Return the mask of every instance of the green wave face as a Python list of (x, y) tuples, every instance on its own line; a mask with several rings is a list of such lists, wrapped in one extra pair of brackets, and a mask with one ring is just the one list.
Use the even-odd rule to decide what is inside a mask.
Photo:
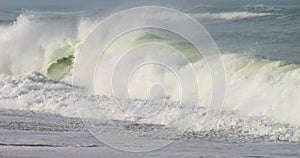
[[(71, 70), (72, 72), (75, 57), (75, 53), (79, 50), (81, 45), (79, 41), (77, 43), (63, 47), (64, 48), (57, 49), (55, 54), (59, 54), (49, 63), (49, 65), (46, 70), (46, 75), (51, 78), (56, 79), (62, 79), (68, 76), (71, 76)], [(189, 42), (177, 41), (165, 39), (157, 35), (149, 33), (145, 33), (144, 35), (138, 36), (130, 43), (129, 44), (133, 47), (142, 44), (150, 42), (156, 42), (165, 44), (175, 49), (181, 53), (189, 62), (193, 63), (200, 60), (201, 56), (198, 52), (196, 48), (190, 43)], [(108, 60), (113, 57), (109, 55), (104, 58), (104, 60)], [(127, 50), (122, 50), (125, 51)]]
[(248, 76), (254, 76), (261, 68), (270, 63), (270, 62), (266, 60), (267, 61), (260, 61), (248, 64), (248, 65), (243, 68), (240, 72), (241, 75)]
[[(266, 59), (255, 57), (240, 55), (233, 58), (236, 60), (236, 62), (230, 61), (234, 63), (229, 69), (236, 69), (232, 72), (228, 71), (229, 76), (235, 75), (251, 77), (255, 76), (260, 70), (271, 68), (268, 71), (275, 73), (279, 73), (295, 69), (299, 67), (298, 65), (288, 63), (280, 62), (281, 64), (279, 66), (275, 66), (277, 62)], [(56, 79), (63, 79), (72, 75), (72, 71), (74, 63), (75, 57), (75, 52), (79, 51), (81, 44), (82, 43), (78, 42), (73, 44), (67, 44), (66, 46), (56, 50), (55, 54), (59, 56), (53, 57), (54, 59), (50, 61), (46, 70), (46, 74), (49, 78)], [(129, 43), (129, 47), (133, 47), (139, 45), (151, 42), (155, 42), (164, 44), (169, 46), (175, 49), (179, 52), (192, 64), (201, 61), (202, 57), (198, 50), (190, 43), (185, 41), (172, 40), (166, 39), (154, 34), (147, 33), (136, 37), (132, 40), (125, 41), (124, 45)], [(103, 61), (109, 60), (117, 54), (108, 54), (107, 56), (103, 57)], [(120, 50), (116, 51), (116, 53), (123, 51), (127, 51), (120, 47)], [(272, 69), (272, 67), (276, 67), (276, 69)]]
[(75, 56), (75, 51), (76, 53), (79, 49), (81, 45), (79, 42), (74, 43), (76, 44), (68, 44), (64, 47), (56, 50), (57, 51), (53, 54), (57, 54), (58, 55), (52, 58), (54, 59), (50, 61), (46, 70), (46, 74), (49, 78), (56, 79), (62, 79), (68, 76), (71, 76), (71, 70), (72, 72)]
[(175, 49), (183, 55), (189, 62), (193, 63), (200, 60), (202, 57), (198, 50), (195, 48), (193, 44), (185, 41), (178, 41), (165, 39), (154, 34), (148, 33), (139, 37), (134, 41), (133, 45), (144, 44), (142, 43), (152, 42), (156, 42), (165, 44)]
[(73, 67), (74, 55), (71, 55), (67, 57), (63, 57), (59, 59), (55, 62), (51, 64), (50, 65), (47, 70), (47, 76), (51, 78), (57, 79), (61, 79), (71, 74), (71, 71)]
[(202, 57), (199, 52), (191, 43), (187, 42), (179, 42), (175, 41), (177, 42), (168, 42), (168, 45), (172, 46), (174, 48), (180, 52), (189, 62), (193, 63), (199, 61)]
[[(75, 57), (75, 53), (79, 50), (81, 45), (79, 41), (76, 43), (71, 45), (69, 44), (66, 46), (57, 50), (52, 54), (57, 54), (57, 56), (53, 57), (47, 69), (46, 75), (51, 78), (56, 79), (62, 79), (68, 76), (72, 76), (71, 71), (72, 71)], [(178, 41), (174, 41), (162, 38), (157, 35), (149, 33), (145, 33), (145, 34), (136, 37), (133, 41), (129, 43), (133, 47), (140, 44), (151, 42), (156, 42), (166, 44), (180, 52), (188, 61), (193, 63), (201, 59), (201, 55), (199, 54), (197, 50), (192, 44), (188, 42)], [(108, 60), (112, 56), (108, 56), (108, 59), (104, 59), (104, 60)]]

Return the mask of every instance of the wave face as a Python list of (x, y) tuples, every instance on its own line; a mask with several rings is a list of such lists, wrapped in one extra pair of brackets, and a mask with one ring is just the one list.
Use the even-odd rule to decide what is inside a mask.
[[(24, 11), (15, 19), (6, 19), (5, 25), (0, 24), (0, 108), (9, 109), (41, 111), (60, 114), (66, 116), (77, 116), (76, 108), (73, 103), (80, 100), (101, 103), (101, 107), (86, 107), (91, 109), (95, 108), (102, 111), (101, 115), (82, 111), (85, 117), (117, 120), (166, 125), (180, 130), (180, 124), (175, 124), (171, 121), (177, 107), (191, 114), (197, 114), (189, 129), (192, 134), (199, 132), (202, 126), (203, 115), (206, 111), (210, 101), (212, 86), (209, 72), (201, 56), (195, 55), (195, 50), (191, 44), (184, 41), (169, 39), (155, 32), (141, 31), (123, 41), (132, 41), (130, 46), (124, 43), (114, 48), (114, 52), (123, 51), (124, 47), (134, 46), (144, 42), (159, 41), (180, 50), (193, 66), (197, 68), (196, 76), (201, 88), (197, 94), (200, 106), (196, 113), (188, 103), (182, 105), (178, 104), (179, 96), (171, 74), (160, 70), (149, 68), (139, 72), (140, 75), (136, 76), (137, 85), (131, 86), (132, 100), (118, 96), (126, 109), (136, 113), (140, 112), (149, 113), (156, 109), (159, 104), (155, 104), (151, 107), (139, 106), (135, 107), (131, 105), (142, 105), (148, 103), (149, 97), (148, 91), (144, 93), (142, 86), (150, 86), (144, 80), (164, 82), (167, 88), (165, 94), (156, 93), (155, 99), (162, 95), (167, 96), (167, 107), (160, 112), (156, 118), (146, 119), (125, 115), (115, 104), (107, 85), (101, 85), (96, 89), (97, 95), (83, 93), (84, 89), (70, 86), (74, 62), (84, 40), (88, 36), (89, 32), (101, 19), (98, 13), (66, 13), (36, 12)], [(234, 32), (220, 44), (229, 40), (236, 41), (235, 45), (227, 46), (237, 48), (240, 44), (244, 51), (230, 51), (221, 55), (224, 63), (226, 76), (225, 81), (226, 95), (224, 103), (224, 110), (218, 117), (220, 118), (211, 131), (202, 131), (198, 133), (213, 137), (217, 134), (221, 139), (229, 135), (232, 139), (242, 137), (253, 140), (258, 139), (276, 141), (299, 141), (300, 116), (297, 114), (300, 109), (298, 97), (300, 93), (300, 65), (295, 62), (286, 62), (287, 57), (294, 58), (293, 48), (299, 48), (294, 42), (299, 36), (294, 36), (293, 29), (286, 30), (278, 37), (277, 30), (273, 30), (267, 37), (255, 36), (261, 32), (251, 34), (245, 27), (246, 35), (240, 32)], [(250, 5), (233, 8), (220, 8), (212, 6), (198, 6), (187, 12), (199, 20), (216, 20), (225, 26), (232, 24), (235, 31), (237, 26), (248, 26), (256, 19), (273, 26), (273, 19), (284, 19), (289, 21), (281, 21), (287, 26), (291, 24), (290, 19), (298, 19), (298, 9), (290, 9), (260, 5)], [(272, 45), (272, 55), (281, 51), (278, 46), (286, 51), (291, 49), (291, 55), (276, 56), (277, 60), (270, 59), (257, 55), (251, 55), (246, 46), (253, 48), (249, 41), (258, 41), (256, 46), (267, 46)], [(111, 54), (105, 58), (104, 67), (109, 67), (113, 66), (110, 61), (116, 60), (119, 54)], [(178, 62), (178, 72), (184, 73), (186, 65)], [(226, 35), (232, 30), (220, 35), (219, 30), (215, 32), (218, 41), (220, 36)], [(187, 115), (181, 115), (177, 120), (184, 120)], [(163, 76), (161, 79), (156, 76)]]

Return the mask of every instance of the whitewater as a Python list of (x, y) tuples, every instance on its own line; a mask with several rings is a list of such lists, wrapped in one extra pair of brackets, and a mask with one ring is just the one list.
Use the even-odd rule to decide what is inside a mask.
[[(110, 76), (95, 75), (96, 82), (92, 93), (85, 86), (73, 84), (74, 69), (78, 54), (91, 30), (109, 14), (100, 10), (62, 12), (52, 11), (21, 10), (15, 11), (0, 11), (0, 17), (8, 17), (0, 21), (0, 107), (3, 117), (0, 123), (1, 132), (6, 134), (9, 139), (14, 140), (14, 135), (4, 132), (9, 129), (15, 132), (31, 129), (38, 135), (40, 131), (58, 131), (83, 133), (87, 132), (84, 126), (88, 126), (90, 131), (104, 132), (104, 142), (110, 142), (108, 133), (119, 135), (126, 134), (125, 138), (121, 138), (120, 141), (131, 141), (127, 137), (138, 135), (146, 139), (160, 139), (165, 144), (164, 140), (195, 140), (208, 141), (208, 146), (215, 146), (210, 142), (243, 143), (297, 144), (300, 142), (300, 108), (299, 104), (300, 84), (300, 67), (297, 53), (299, 46), (295, 40), (300, 38), (295, 34), (299, 29), (293, 27), (279, 35), (283, 38), (276, 37), (279, 28), (274, 28), (266, 37), (261, 35), (262, 26), (256, 26), (258, 31), (253, 33), (251, 29), (242, 31), (236, 30), (238, 26), (247, 26), (256, 21), (272, 26), (278, 19), (286, 25), (278, 27), (295, 26), (290, 20), (299, 18), (299, 8), (291, 8), (281, 6), (255, 5), (245, 5), (229, 8), (211, 5), (200, 5), (181, 10), (205, 25), (220, 48), (225, 75), (225, 93), (222, 109), (215, 109), (215, 121), (206, 120), (205, 116), (208, 112), (213, 86), (211, 75), (205, 60), (190, 43), (176, 36), (171, 36), (167, 33), (148, 29), (136, 31), (117, 40), (117, 46), (107, 50), (96, 70), (106, 72), (114, 68), (115, 63), (129, 47), (144, 46), (140, 51), (147, 55), (134, 55), (130, 61), (123, 63), (120, 72), (130, 68), (129, 63), (151, 58), (153, 51), (163, 60), (167, 60), (172, 55), (172, 64), (176, 65), (176, 70), (180, 75), (185, 76), (191, 65), (195, 70), (195, 76), (200, 88), (188, 87), (192, 92), (189, 100), (181, 101), (180, 86), (175, 75), (168, 70), (149, 65), (138, 70), (132, 76), (132, 83), (128, 82), (128, 91), (130, 97), (113, 94), (108, 83)], [(102, 147), (97, 143), (85, 134), (81, 135), (74, 134), (73, 138), (64, 140), (67, 144), (54, 142), (56, 138), (47, 138), (46, 146), (63, 147)], [(144, 43), (159, 42), (174, 48), (181, 52), (190, 64), (185, 63), (180, 60), (181, 56), (168, 49), (158, 48), (150, 51)], [(19, 140), (2, 143), (7, 147), (29, 143)], [(222, 32), (216, 24), (223, 27), (228, 26), (229, 30)], [(45, 143), (37, 137), (33, 145)], [(94, 129), (95, 123), (88, 124), (96, 120), (101, 129)], [(86, 136), (90, 138), (87, 144), (81, 143)], [(77, 137), (84, 137), (77, 142), (69, 141)], [(36, 129), (36, 123), (40, 121), (41, 129)], [(65, 137), (58, 132), (57, 138)], [(229, 45), (230, 41), (241, 42)], [(14, 116), (12, 122), (7, 116)], [(128, 150), (125, 144), (121, 150)], [(111, 146), (118, 148), (115, 144), (123, 142), (117, 142)], [(158, 82), (160, 86), (152, 88)], [(205, 128), (205, 124), (210, 124), (209, 128)], [(47, 122), (47, 118), (54, 121)], [(160, 17), (165, 18), (161, 12)], [(250, 43), (256, 41), (255, 45)]]

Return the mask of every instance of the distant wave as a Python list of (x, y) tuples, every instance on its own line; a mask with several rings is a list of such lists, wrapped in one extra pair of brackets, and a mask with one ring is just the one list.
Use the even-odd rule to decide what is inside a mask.
[(259, 5), (245, 5), (240, 7), (240, 10), (245, 11), (259, 13), (272, 13), (284, 10), (285, 9), (278, 7), (268, 6), (261, 4), (257, 4)]
[(277, 14), (269, 13), (263, 13), (245, 12), (223, 12), (221, 13), (201, 13), (193, 14), (191, 15), (197, 19), (201, 19), (199, 20), (206, 19), (213, 19), (230, 20), (238, 20), (251, 18), (258, 17), (269, 16), (273, 16)]
[(284, 7), (272, 6), (261, 4), (257, 4), (255, 5), (245, 5), (234, 7), (220, 7), (205, 5), (198, 5), (190, 9), (186, 10), (185, 11), (190, 14), (199, 19), (210, 19), (231, 20), (238, 20), (251, 18), (269, 16), (275, 16), (278, 18), (294, 18), (299, 17), (300, 13), (300, 10), (298, 6), (292, 7)]

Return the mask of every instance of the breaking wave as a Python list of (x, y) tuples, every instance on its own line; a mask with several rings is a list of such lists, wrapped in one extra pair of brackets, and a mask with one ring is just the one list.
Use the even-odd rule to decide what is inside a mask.
[[(30, 13), (22, 13), (13, 24), (0, 27), (0, 107), (6, 109), (29, 110), (56, 113), (66, 116), (78, 116), (74, 101), (84, 100), (101, 103), (101, 107), (86, 107), (91, 109), (95, 108), (101, 109), (101, 115), (87, 112), (85, 116), (89, 118), (103, 118), (117, 120), (135, 121), (141, 123), (159, 124), (169, 126), (175, 126), (172, 122), (174, 112), (177, 107), (197, 116), (189, 128), (193, 132), (198, 132), (202, 125), (201, 121), (209, 103), (208, 99), (211, 94), (212, 87), (209, 72), (201, 56), (193, 56), (195, 50), (190, 43), (179, 41), (169, 40), (159, 34), (142, 32), (131, 37), (128, 41), (133, 41), (133, 45), (149, 41), (157, 41), (165, 43), (183, 52), (188, 59), (197, 69), (196, 76), (201, 82), (201, 90), (199, 94), (200, 105), (197, 110), (190, 109), (188, 103), (179, 107), (176, 89), (170, 80), (170, 74), (163, 71), (154, 71), (150, 69), (141, 72), (141, 77), (156, 78), (159, 74), (165, 77), (160, 79), (167, 83), (169, 88), (166, 92), (168, 106), (158, 113), (157, 117), (150, 119), (137, 118), (133, 116), (124, 115), (116, 105), (110, 93), (105, 91), (107, 85), (100, 85), (98, 91), (99, 95), (85, 94), (83, 89), (79, 87), (72, 87), (71, 82), (72, 72), (74, 61), (82, 43), (91, 29), (97, 24), (100, 19), (91, 17), (87, 18), (81, 17), (62, 18), (58, 15), (42, 18), (38, 15)], [(290, 141), (299, 141), (300, 135), (300, 117), (298, 113), (300, 109), (298, 97), (300, 93), (300, 65), (279, 60), (271, 60), (263, 57), (243, 54), (228, 53), (221, 56), (225, 66), (226, 77), (225, 87), (227, 92), (224, 104), (224, 112), (219, 116), (215, 116), (221, 118), (208, 135), (216, 134), (223, 138), (229, 135), (233, 137), (246, 137), (250, 139), (260, 139)], [(195, 14), (194, 17), (203, 18), (233, 20), (274, 15), (274, 13), (266, 13), (258, 10), (268, 10), (259, 6), (255, 8), (246, 6), (246, 10), (238, 12), (204, 13)], [(139, 106), (147, 102), (148, 94), (142, 92), (137, 84), (132, 91), (135, 99), (119, 98), (128, 110), (148, 113), (158, 107), (141, 106), (133, 107), (137, 101)], [(185, 72), (185, 65), (178, 64), (178, 72)], [(114, 54), (104, 59), (108, 61), (114, 58)], [(179, 120), (184, 118), (189, 116), (180, 116)], [(117, 50), (122, 51), (121, 45)], [(111, 66), (109, 61), (106, 66)], [(142, 78), (138, 78), (142, 82)]]

